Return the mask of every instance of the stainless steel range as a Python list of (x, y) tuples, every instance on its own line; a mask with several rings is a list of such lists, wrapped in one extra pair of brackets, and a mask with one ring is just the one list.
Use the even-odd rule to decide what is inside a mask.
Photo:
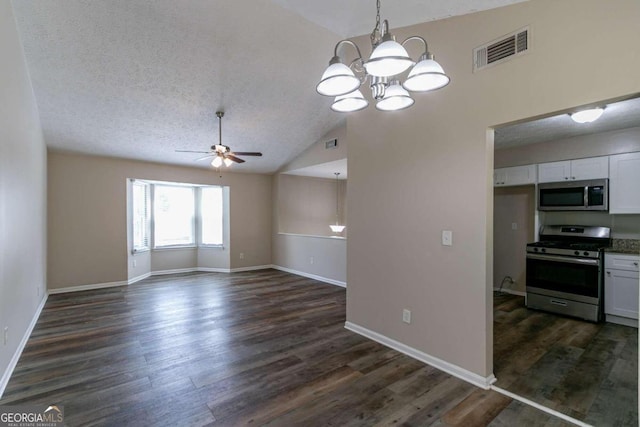
[(597, 322), (603, 320), (603, 288), (604, 248), (610, 246), (610, 228), (606, 227), (562, 225), (541, 226), (539, 242), (527, 244), (526, 269), (526, 307), (563, 314)]

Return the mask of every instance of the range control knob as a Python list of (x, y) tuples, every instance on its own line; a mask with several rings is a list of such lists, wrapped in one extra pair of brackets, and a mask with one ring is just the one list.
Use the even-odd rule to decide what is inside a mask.
[(545, 250), (547, 249), (543, 248), (542, 247), (541, 252), (545, 253), (547, 251)]
[(590, 255), (588, 251), (584, 251), (583, 254), (585, 256), (589, 256)]
[(579, 251), (575, 251), (574, 254), (574, 255), (579, 256), (580, 254), (580, 252)]
[(538, 252), (540, 250), (536, 247), (534, 248), (533, 249), (534, 252)]

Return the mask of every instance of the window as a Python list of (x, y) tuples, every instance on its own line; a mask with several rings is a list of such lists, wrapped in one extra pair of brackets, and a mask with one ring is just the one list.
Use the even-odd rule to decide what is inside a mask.
[(132, 253), (149, 250), (151, 248), (165, 248), (205, 246), (224, 246), (224, 192), (222, 186), (204, 186), (167, 182), (152, 182), (131, 179), (131, 208)]
[(132, 229), (133, 239), (133, 243), (132, 248), (134, 252), (149, 250), (150, 246), (149, 238), (150, 234), (150, 207), (149, 184), (135, 180), (132, 184), (132, 201), (133, 213), (132, 217), (133, 225)]
[(223, 245), (223, 194), (222, 187), (202, 187), (200, 195), (200, 207), (201, 229), (200, 237), (202, 245)]
[(195, 245), (195, 200), (193, 187), (179, 186), (154, 185), (154, 247), (181, 246), (186, 246)]

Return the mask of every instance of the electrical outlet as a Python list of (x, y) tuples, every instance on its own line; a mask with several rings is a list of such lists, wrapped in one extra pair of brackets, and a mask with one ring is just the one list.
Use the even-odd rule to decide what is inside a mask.
[(134, 268), (137, 267), (137, 261), (135, 259), (132, 261), (132, 265)]
[(410, 324), (411, 322), (411, 311), (408, 309), (404, 309), (403, 312), (402, 319), (404, 323)]
[(512, 230), (517, 230), (518, 228), (518, 224), (515, 222), (514, 221), (511, 225)]
[(9, 328), (7, 325), (4, 329), (3, 338), (3, 345), (7, 345), (8, 341), (8, 336)]
[(36, 293), (39, 298), (40, 295), (40, 286), (36, 286)]
[(241, 252), (239, 254), (239, 259), (242, 259), (240, 260), (244, 259), (244, 254), (245, 253)]
[(314, 257), (309, 257), (309, 262), (310, 264), (314, 264)]

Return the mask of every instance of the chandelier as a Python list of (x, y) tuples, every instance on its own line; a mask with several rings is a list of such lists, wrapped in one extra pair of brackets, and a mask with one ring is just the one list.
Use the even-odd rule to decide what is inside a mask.
[[(334, 55), (316, 88), (317, 92), (322, 95), (335, 97), (331, 110), (339, 112), (349, 112), (362, 110), (370, 104), (358, 88), (368, 80), (372, 96), (376, 101), (376, 109), (384, 111), (391, 111), (409, 108), (414, 102), (408, 91), (423, 92), (435, 90), (446, 86), (450, 80), (439, 63), (435, 61), (433, 54), (429, 52), (426, 40), (419, 36), (412, 36), (399, 43), (395, 41), (395, 37), (389, 31), (389, 25), (386, 19), (380, 25), (380, 0), (377, 0), (376, 24), (370, 36), (373, 51), (367, 61), (363, 60), (359, 47), (352, 40), (345, 39), (338, 42), (334, 49)], [(410, 41), (418, 41), (424, 45), (424, 52), (416, 63), (410, 57), (403, 46)], [(356, 49), (357, 57), (347, 65), (343, 63), (338, 55), (338, 49), (343, 45), (349, 45)], [(400, 75), (413, 66), (405, 80), (401, 84)]]

